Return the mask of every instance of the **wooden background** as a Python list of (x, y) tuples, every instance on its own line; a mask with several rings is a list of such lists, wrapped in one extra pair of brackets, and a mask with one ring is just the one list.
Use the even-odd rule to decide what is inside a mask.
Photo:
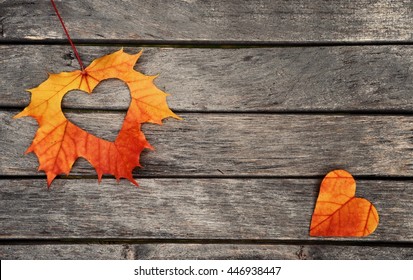
[[(30, 117), (12, 121), (12, 117), (29, 103), (29, 95), (24, 89), (35, 87), (47, 78), (47, 72), (73, 71), (79, 67), (51, 6), (49, 0), (25, 1), (0, 0), (0, 259), (388, 259), (413, 259), (413, 48), (413, 4), (411, 0), (305, 1), (262, 0), (258, 1), (225, 0), (137, 1), (89, 0), (55, 1), (86, 65), (99, 56), (124, 48), (129, 53), (145, 50), (135, 69), (149, 75), (160, 74), (155, 84), (172, 95), (168, 99), (169, 106), (185, 120), (168, 119), (163, 126), (143, 125), (144, 132), (156, 151), (143, 153), (142, 162), (145, 168), (133, 171), (142, 188), (137, 189), (125, 179), (118, 183), (109, 176), (98, 185), (95, 172), (85, 160), (79, 160), (69, 176), (59, 176), (48, 191), (44, 173), (37, 172), (38, 162), (33, 154), (23, 155), (38, 126)], [(380, 225), (373, 234), (365, 238), (311, 238), (308, 234), (310, 221), (321, 180), (327, 172), (339, 168), (346, 169), (356, 176), (358, 195), (373, 201), (380, 215)], [(110, 140), (116, 138), (129, 102), (129, 91), (121, 81), (102, 82), (91, 96), (78, 92), (70, 92), (63, 101), (64, 112), (70, 120), (98, 136)]]

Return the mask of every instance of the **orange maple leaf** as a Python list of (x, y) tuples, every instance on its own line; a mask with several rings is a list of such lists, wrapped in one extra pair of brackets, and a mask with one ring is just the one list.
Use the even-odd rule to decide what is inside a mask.
[(321, 184), (320, 190), (312, 218), (310, 229), (310, 236), (366, 236), (372, 233), (378, 227), (379, 217), (377, 211), (373, 204), (364, 198), (359, 198), (355, 197), (356, 183), (351, 174), (344, 170), (334, 170), (326, 175)]
[[(125, 53), (121, 50), (94, 60), (84, 71), (63, 72), (58, 74), (49, 74), (48, 79), (36, 88), (31, 89), (31, 102), (24, 110), (13, 118), (31, 116), (37, 120), (39, 127), (32, 143), (25, 153), (33, 152), (37, 155), (40, 164), (39, 169), (46, 172), (48, 187), (57, 175), (63, 173), (68, 174), (78, 157), (82, 157), (89, 161), (96, 170), (100, 182), (103, 174), (113, 174), (117, 179), (126, 178), (136, 185), (137, 183), (132, 176), (132, 171), (136, 166), (140, 166), (139, 161), (140, 154), (145, 148), (152, 149), (141, 130), (141, 124), (147, 122), (161, 124), (163, 119), (169, 117), (181, 119), (169, 109), (166, 100), (167, 94), (157, 88), (153, 82), (156, 76), (147, 76), (132, 69), (143, 51), (133, 55)], [(61, 103), (64, 95), (72, 90), (81, 90), (90, 94), (100, 81), (111, 78), (119, 79), (127, 83), (131, 96), (131, 102), (120, 131), (115, 141), (111, 142), (98, 138), (75, 125), (66, 118), (61, 109)]]

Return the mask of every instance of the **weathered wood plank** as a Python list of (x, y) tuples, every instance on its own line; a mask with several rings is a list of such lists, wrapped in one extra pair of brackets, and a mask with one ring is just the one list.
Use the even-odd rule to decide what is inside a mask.
[(0, 259), (5, 260), (79, 260), (101, 260), (130, 259), (129, 252), (130, 252), (129, 245), (98, 245), (95, 244), (91, 245), (0, 245)]
[[(135, 69), (149, 75), (161, 74), (155, 82), (160, 88), (171, 94), (167, 101), (174, 110), (195, 111), (331, 111), (413, 111), (413, 69), (413, 49), (409, 46), (348, 46), (342, 47), (226, 49), (181, 49), (147, 48)], [(0, 58), (2, 65), (0, 69), (0, 106), (25, 106), (29, 103), (30, 95), (24, 89), (35, 87), (47, 78), (46, 72), (72, 71), (78, 67), (76, 60), (70, 53), (70, 46), (30, 46), (2, 45), (0, 49)], [(130, 99), (128, 89), (122, 82), (113, 80), (102, 83), (91, 96), (77, 92), (70, 93), (64, 98), (63, 107), (72, 108), (127, 109)], [(111, 47), (89, 47), (79, 46), (82, 58), (86, 64), (98, 57), (119, 49)], [(128, 53), (138, 52), (140, 48), (127, 48)]]
[(413, 248), (391, 247), (355, 246), (308, 245), (298, 246), (300, 245), (253, 245), (219, 244), (144, 244), (140, 245), (135, 245), (130, 249), (134, 249), (134, 259), (220, 259), (224, 260), (229, 259), (282, 259), (301, 260), (305, 259), (309, 260), (326, 259), (336, 260), (351, 259), (388, 259), (392, 260), (400, 259), (402, 260), (413, 259)]
[[(201, 239), (248, 240), (315, 240), (323, 238), (310, 238), (308, 234), (311, 217), (321, 180), (310, 179), (140, 179), (141, 189), (128, 184), (117, 184), (114, 179), (106, 179), (99, 186), (96, 180), (56, 180), (51, 189), (47, 192), (45, 180), (26, 180), (0, 180), (0, 238), (5, 239), (29, 238), (34, 239), (73, 238), (174, 239), (197, 240)], [(413, 194), (412, 181), (368, 181), (358, 180), (357, 196), (367, 198), (374, 203), (380, 215), (380, 225), (373, 234), (364, 238), (328, 238), (328, 240), (391, 241), (413, 242)]]
[[(58, 1), (57, 3), (73, 39), (121, 39), (143, 41), (149, 40), (206, 41), (260, 41), (279, 42), (350, 41), (386, 41), (390, 40), (403, 41), (412, 40), (413, 18), (410, 0), (393, 1), (389, 0), (329, 1), (316, 0), (310, 1), (286, 1), (278, 0), (244, 1), (240, 0), (232, 1), (169, 1), (165, 0), (153, 1), (149, 0), (135, 1), (92, 0), (88, 1)], [(0, 27), (2, 40), (13, 39), (27, 39), (36, 40), (54, 38), (66, 38), (48, 0), (28, 1), (11, 1), (1, 0), (0, 5)]]
[[(344, 168), (356, 175), (389, 176), (413, 176), (412, 147), (413, 116), (320, 115), (226, 114), (181, 114), (185, 121), (167, 120), (164, 126), (145, 124), (143, 129), (149, 141), (157, 150), (144, 152), (142, 158), (143, 169), (135, 169), (135, 175), (141, 176), (322, 176), (334, 168)], [(36, 122), (30, 118), (15, 120), (11, 118), (18, 111), (0, 112), (0, 175), (28, 175), (45, 174), (37, 171), (38, 163), (34, 154), (22, 155), (30, 144), (37, 127)], [(123, 113), (95, 113), (72, 113), (67, 115), (74, 123), (98, 136), (111, 141), (115, 139), (123, 120)], [(70, 175), (95, 175), (95, 171), (84, 159), (76, 163)]]
[(346, 259), (365, 259), (370, 260), (375, 259), (404, 260), (413, 259), (413, 248), (394, 247), (352, 246), (310, 245), (248, 245), (226, 244), (140, 244), (138, 245), (127, 244), (123, 245), (0, 245), (0, 259), (4, 260), (13, 259), (18, 259), (29, 260), (34, 259), (41, 260), (72, 259), (136, 259), (140, 260), (175, 259), (212, 259), (216, 260), (241, 259), (289, 259), (293, 260), (312, 259), (337, 259), (341, 260)]

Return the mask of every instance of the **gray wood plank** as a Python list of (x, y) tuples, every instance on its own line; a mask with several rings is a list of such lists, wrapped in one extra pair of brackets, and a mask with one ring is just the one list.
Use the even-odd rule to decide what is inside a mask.
[[(220, 49), (186, 49), (146, 48), (136, 67), (137, 70), (149, 75), (161, 74), (155, 81), (159, 88), (171, 94), (167, 101), (172, 109), (180, 111), (227, 111), (264, 111), (269, 112), (292, 111), (413, 111), (413, 74), (411, 65), (413, 64), (413, 49), (409, 46), (345, 46), (340, 47), (286, 48)], [(76, 60), (70, 52), (70, 46), (8, 45), (0, 45), (0, 58), (2, 66), (0, 70), (0, 106), (27, 106), (31, 95), (24, 90), (37, 86), (47, 78), (47, 72), (74, 71), (78, 66)], [(90, 96), (78, 91), (67, 94), (62, 105), (68, 108), (127, 109), (130, 99), (128, 89), (120, 80), (103, 81)], [(80, 46), (79, 50), (84, 63), (88, 64), (94, 59), (119, 49), (115, 47), (88, 47)], [(129, 48), (125, 50), (135, 54), (141, 48)]]
[[(346, 169), (356, 175), (381, 176), (413, 176), (412, 154), (413, 144), (412, 140), (413, 116), (369, 115), (346, 115), (234, 114), (182, 114), (183, 121), (168, 118), (163, 126), (147, 124), (142, 127), (149, 142), (155, 147), (156, 151), (144, 151), (141, 159), (144, 169), (135, 169), (135, 176), (142, 176), (323, 176), (330, 170), (339, 168)], [(37, 171), (38, 163), (34, 154), (23, 155), (30, 144), (38, 125), (32, 118), (11, 119), (17, 111), (0, 111), (0, 175), (11, 175), (16, 176), (45, 174)], [(91, 133), (113, 142), (123, 121), (123, 114), (103, 112), (83, 113), (67, 113), (68, 119)], [(95, 172), (85, 160), (79, 160), (72, 170), (71, 175), (90, 175), (95, 176)]]
[[(149, 40), (208, 41), (254, 41), (284, 42), (345, 41), (411, 41), (413, 21), (411, 0), (394, 1), (390, 0), (328, 1), (317, 0), (307, 1), (292, 1), (272, 0), (250, 1), (236, 0), (216, 1), (212, 0), (204, 1), (131, 0), (123, 1), (104, 0), (72, 1), (58, 1), (57, 4), (71, 34), (74, 39), (121, 39), (143, 41)], [(1, 39), (24, 39), (37, 40), (55, 38), (66, 38), (48, 0), (28, 1), (0, 1)]]
[(227, 244), (170, 244), (143, 244), (135, 245), (131, 244), (119, 245), (84, 245), (80, 244), (72, 245), (0, 245), (0, 259), (5, 260), (30, 260), (34, 259), (41, 260), (72, 259), (76, 260), (83, 259), (129, 259), (146, 260), (173, 259), (177, 260), (184, 259), (199, 259), (226, 260), (233, 259), (237, 260), (242, 259), (252, 259), (256, 260), (267, 259), (292, 259), (290, 260), (315, 259), (347, 260), (360, 259), (372, 260), (376, 259), (403, 260), (413, 259), (413, 248), (394, 247), (352, 246), (310, 245), (249, 245)]
[(128, 253), (130, 252), (129, 245), (104, 245), (92, 244), (88, 245), (78, 244), (76, 245), (0, 245), (0, 259), (5, 260), (108, 260), (116, 260), (129, 259)]
[(0, 180), (0, 238), (4, 240), (25, 238), (34, 239), (83, 239), (94, 238), (107, 239), (167, 239), (198, 240), (202, 239), (241, 240), (320, 240), (406, 242), (413, 242), (413, 214), (411, 210), (413, 206), (413, 194), (412, 181), (370, 181), (358, 180), (357, 196), (366, 198), (374, 203), (380, 216), (380, 224), (373, 234), (364, 238), (323, 238), (309, 237), (309, 226), (316, 198), (321, 180), (313, 179), (161, 179), (140, 179), (141, 189), (123, 182), (119, 184), (113, 179), (106, 179), (100, 185), (94, 180), (56, 180), (52, 188), (47, 192), (45, 181), (40, 179)]
[(413, 259), (413, 248), (391, 247), (357, 246), (308, 245), (248, 245), (226, 244), (144, 244), (132, 246), (134, 259), (219, 259), (223, 260), (234, 259), (260, 260), (265, 259), (269, 260), (276, 259), (301, 260), (318, 260), (322, 259), (337, 260), (346, 260), (361, 259), (370, 260), (379, 259), (402, 260)]

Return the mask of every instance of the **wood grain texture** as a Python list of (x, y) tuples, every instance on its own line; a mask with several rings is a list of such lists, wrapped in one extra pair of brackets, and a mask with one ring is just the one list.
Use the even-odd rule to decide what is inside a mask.
[[(318, 0), (302, 1), (263, 0), (259, 1), (216, 1), (212, 0), (204, 1), (191, 0), (173, 1), (161, 0), (121, 1), (104, 0), (72, 1), (56, 1), (73, 39), (92, 39), (135, 40), (140, 42), (148, 40), (198, 41), (247, 41), (251, 42), (264, 41), (273, 42), (356, 41), (412, 41), (413, 20), (411, 2), (407, 0), (393, 1), (389, 0), (329, 1)], [(34, 40), (64, 38), (64, 34), (48, 0), (28, 1), (13, 1), (1, 0), (0, 5), (1, 39), (25, 39)]]
[(321, 259), (340, 260), (350, 260), (357, 259), (374, 260), (376, 259), (381, 260), (385, 259), (392, 260), (409, 260), (413, 259), (413, 248), (361, 246), (300, 245), (248, 245), (226, 244), (143, 244), (135, 245), (131, 244), (119, 245), (87, 245), (76, 244), (72, 245), (0, 245), (0, 258), (3, 260), (30, 260), (34, 259), (39, 260), (52, 260), (61, 259), (65, 260), (92, 259), (108, 259), (112, 260), (123, 259), (150, 260), (169, 259), (181, 260), (185, 259), (190, 260), (195, 259), (228, 260), (232, 259), (237, 260), (243, 259), (250, 260), (274, 260), (278, 259), (299, 260), (317, 260)]
[(269, 260), (276, 259), (301, 260), (348, 260), (359, 259), (372, 260), (376, 259), (381, 260), (385, 259), (394, 260), (398, 259), (403, 260), (413, 259), (413, 248), (389, 247), (359, 246), (343, 246), (321, 245), (248, 245), (226, 244), (142, 244), (132, 246), (134, 259), (212, 259), (225, 260), (232, 259), (261, 260), (265, 259)]
[(106, 179), (99, 185), (96, 180), (56, 180), (48, 192), (45, 181), (40, 179), (0, 180), (0, 239), (25, 239), (86, 239), (90, 238), (113, 239), (165, 239), (198, 240), (203, 239), (246, 240), (343, 240), (408, 242), (413, 241), (413, 227), (412, 220), (413, 194), (412, 181), (358, 181), (357, 196), (366, 198), (373, 202), (380, 214), (380, 224), (373, 234), (364, 238), (315, 238), (309, 236), (309, 226), (316, 198), (321, 180), (313, 179), (160, 179), (140, 179), (141, 189), (123, 182), (119, 184), (113, 179)]
[[(48, 72), (71, 71), (79, 67), (68, 45), (41, 45), (67, 42), (49, 0), (29, 1), (0, 1), (0, 241), (0, 259), (413, 259), (413, 190), (412, 186), (413, 76), (412, 68), (413, 12), (411, 0), (309, 1), (262, 0), (258, 1), (142, 0), (56, 1), (72, 37), (79, 42), (95, 46), (78, 46), (83, 61), (88, 64), (96, 58), (119, 49), (112, 44), (182, 46), (204, 48), (147, 48), (135, 69), (149, 75), (161, 74), (156, 81), (159, 88), (171, 94), (168, 100), (170, 107), (184, 117), (184, 121), (167, 120), (164, 126), (146, 125), (142, 128), (156, 151), (143, 153), (142, 162), (145, 168), (133, 171), (141, 186), (138, 190), (124, 179), (119, 183), (108, 177), (99, 185), (94, 171), (84, 159), (76, 163), (69, 178), (59, 177), (47, 191), (44, 177), (33, 154), (22, 156), (38, 127), (33, 119), (11, 120), (12, 116), (29, 103), (29, 94), (23, 90), (36, 86), (45, 80)], [(346, 169), (357, 177), (357, 195), (373, 202), (381, 216), (378, 229), (368, 238), (315, 238), (308, 235), (310, 221), (322, 177), (336, 167)], [(76, 91), (68, 94), (63, 103), (66, 115), (75, 123), (99, 137), (114, 141), (130, 99), (128, 90), (122, 82), (111, 80), (100, 84), (91, 97)], [(129, 244), (85, 244), (87, 240), (124, 242)], [(360, 176), (380, 176), (373, 180), (361, 180)], [(226, 46), (253, 46), (257, 48), (222, 48)], [(137, 47), (125, 51), (136, 52), (141, 50)]]
[[(238, 111), (248, 112), (261, 111), (267, 112), (304, 111), (386, 111), (413, 112), (413, 71), (411, 66), (413, 62), (413, 49), (409, 46), (346, 46), (340, 47), (284, 48), (222, 49), (186, 49), (146, 48), (136, 67), (137, 70), (149, 75), (161, 74), (156, 81), (157, 86), (172, 95), (167, 100), (173, 110), (196, 112), (219, 111), (231, 112)], [(0, 69), (0, 106), (25, 106), (29, 103), (30, 95), (25, 89), (36, 87), (47, 78), (46, 72), (74, 71), (78, 66), (69, 46), (11, 45), (0, 45), (0, 58), (2, 65)], [(130, 98), (129, 91), (123, 82), (115, 80), (103, 81), (90, 96), (79, 91), (68, 93), (64, 99), (63, 106), (67, 108), (111, 109), (125, 109), (129, 106)], [(89, 64), (94, 59), (119, 49), (112, 47), (78, 47), (85, 64)], [(126, 52), (137, 53), (141, 48), (126, 48)]]
[[(135, 169), (134, 174), (138, 176), (290, 176), (323, 176), (329, 171), (335, 169), (346, 169), (354, 175), (383, 176), (413, 176), (412, 155), (412, 141), (413, 121), (412, 116), (350, 115), (230, 114), (182, 114), (183, 121), (168, 119), (163, 126), (152, 125), (148, 124), (143, 126), (143, 131), (156, 150), (144, 152), (141, 159), (144, 169)], [(30, 144), (37, 127), (36, 123), (31, 117), (15, 120), (11, 118), (17, 111), (4, 112), (0, 113), (0, 145), (2, 149), (0, 156), (0, 175), (40, 175), (45, 173), (37, 172), (38, 162), (34, 154), (22, 155)], [(123, 120), (123, 113), (94, 112), (88, 113), (66, 113), (74, 123), (99, 137), (113, 141), (118, 133)], [(79, 160), (72, 170), (71, 175), (89, 175), (96, 176), (94, 169), (84, 160)]]
[(85, 245), (79, 244), (73, 245), (67, 244), (69, 245), (0, 245), (0, 259), (5, 260), (119, 260), (130, 259), (130, 253), (129, 245), (99, 245), (95, 244), (91, 245)]

